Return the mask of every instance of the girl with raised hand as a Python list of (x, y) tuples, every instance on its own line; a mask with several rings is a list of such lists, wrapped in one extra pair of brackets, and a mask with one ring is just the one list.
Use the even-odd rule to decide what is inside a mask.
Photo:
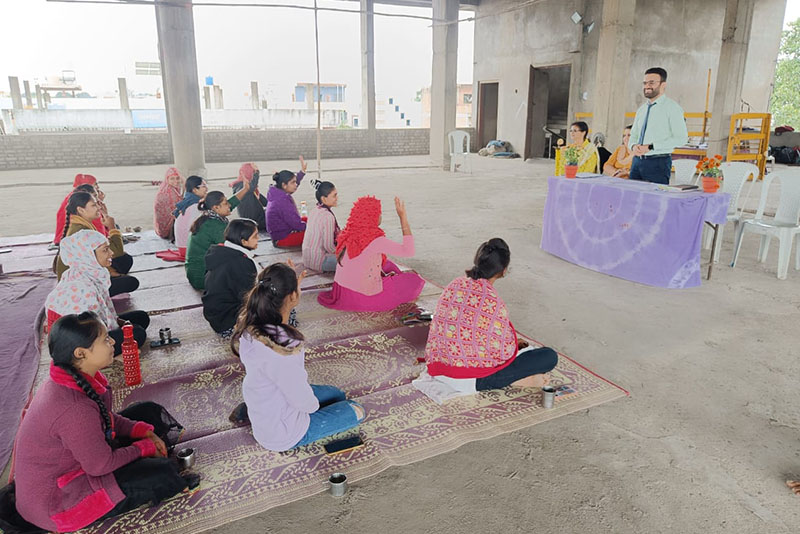
[[(250, 219), (256, 222), (259, 230), (266, 231), (265, 208), (267, 205), (267, 198), (256, 189), (250, 194), (245, 196), (237, 208), (237, 212), (240, 218)], [(254, 177), (258, 180), (260, 176), (260, 172), (256, 164), (251, 162), (243, 164), (240, 168), (238, 179), (228, 185), (233, 188), (233, 193), (238, 193), (241, 189), (249, 187), (249, 183)]]
[(306, 272), (298, 277), (292, 267), (281, 262), (266, 267), (258, 276), (256, 283), (248, 295), (233, 334), (231, 344), (234, 351), (241, 359), (246, 371), (242, 386), (242, 390), (245, 403), (238, 406), (231, 415), (231, 420), (241, 423), (251, 422), (254, 437), (264, 448), (275, 451), (283, 451), (298, 447), (357, 426), (365, 417), (365, 410), (360, 404), (346, 399), (344, 392), (333, 386), (310, 385), (304, 365), (304, 337), (297, 329), (289, 325), (290, 312), (300, 301), (300, 283)]
[(506, 306), (494, 287), (494, 283), (507, 275), (510, 259), (510, 251), (505, 241), (494, 237), (480, 246), (476, 254), (473, 267), (466, 271), (466, 275), (455, 279), (445, 289), (439, 299), (431, 325), (425, 351), (428, 374), (458, 391), (471, 392), (502, 388), (510, 385), (521, 387), (540, 387), (549, 383), (549, 372), (557, 365), (558, 354), (550, 348), (530, 348), (527, 342), (518, 340)]
[(89, 311), (76, 315), (66, 315), (54, 324), (48, 340), (51, 363), (49, 377), (38, 389), (20, 425), (15, 448), (15, 487), (16, 509), (25, 520), (47, 531), (70, 532), (83, 528), (98, 520), (124, 513), (145, 504), (155, 504), (198, 485), (199, 476), (191, 474), (180, 475), (175, 463), (167, 458), (168, 451), (177, 441), (181, 427), (162, 407), (154, 403), (141, 403), (117, 414), (113, 412), (111, 388), (100, 370), (112, 364), (115, 343), (100, 320)]
[(228, 217), (244, 196), (257, 188), (257, 180), (252, 180), (247, 187), (228, 199), (219, 191), (209, 192), (197, 205), (200, 213), (191, 226), (186, 252), (185, 271), (190, 284), (196, 289), (204, 290), (204, 282), (206, 270), (205, 257), (211, 245), (223, 243), (225, 230), (228, 224)]
[(305, 175), (307, 165), (304, 159), (300, 155), (301, 170), (296, 174), (285, 169), (273, 175), (274, 184), (269, 189), (267, 197), (268, 202), (265, 212), (267, 230), (275, 246), (283, 248), (301, 246), (303, 241), (306, 228), (306, 223), (299, 213), (297, 206), (292, 196), (297, 189)]
[(111, 263), (112, 251), (109, 243), (103, 235), (93, 230), (83, 230), (63, 239), (61, 244), (60, 255), (69, 267), (60, 281), (47, 297), (45, 304), (49, 329), (61, 316), (89, 311), (94, 312), (109, 330), (109, 335), (116, 341), (115, 350), (116, 354), (120, 354), (123, 335), (120, 327), (123, 322), (133, 323), (135, 340), (142, 346), (146, 340), (146, 330), (150, 322), (147, 313), (142, 311), (131, 311), (117, 316), (109, 291), (110, 279), (108, 268)]
[(178, 249), (178, 251), (174, 258), (168, 257), (162, 258), (172, 261), (184, 261), (186, 256), (186, 252), (191, 226), (199, 215), (198, 203), (203, 200), (208, 192), (208, 185), (202, 177), (198, 176), (191, 176), (186, 179), (183, 199), (176, 204), (173, 214), (175, 221), (173, 226), (174, 230), (175, 244)]
[(404, 202), (395, 196), (395, 208), (400, 221), (403, 237), (402, 244), (389, 240), (380, 226), (381, 218), (381, 202), (374, 197), (366, 196), (358, 199), (351, 210), (346, 226), (339, 236), (336, 250), (338, 262), (332, 290), (319, 294), (317, 302), (329, 308), (350, 311), (388, 311), (404, 303), (414, 301), (422, 291), (425, 281), (414, 272), (403, 272), (392, 262), (387, 259), (386, 255), (409, 257), (414, 256), (414, 241), (408, 221)]
[(202, 296), (204, 316), (216, 333), (224, 338), (230, 338), (246, 294), (253, 287), (259, 267), (253, 259), (259, 236), (257, 224), (249, 219), (235, 219), (230, 222), (224, 232), (225, 242), (220, 245), (212, 245), (205, 257), (206, 272), (205, 277), (205, 290)]
[(176, 217), (174, 214), (177, 204), (181, 201), (182, 197), (183, 179), (178, 169), (174, 167), (167, 168), (164, 180), (161, 183), (154, 202), (154, 227), (156, 234), (164, 239), (174, 241), (174, 224)]
[[(108, 269), (111, 276), (109, 290), (111, 296), (135, 291), (139, 286), (139, 281), (135, 277), (128, 275), (133, 265), (133, 257), (124, 252), (121, 233), (116, 227), (114, 218), (102, 212), (95, 197), (90, 193), (83, 191), (78, 191), (71, 195), (66, 207), (66, 219), (62, 239), (84, 230), (96, 231), (92, 220), (101, 219), (106, 229), (112, 255)], [(60, 252), (55, 261), (55, 271), (60, 281), (69, 265), (63, 260), (63, 254)]]
[(303, 262), (306, 267), (317, 271), (332, 272), (336, 270), (336, 244), (340, 229), (336, 217), (331, 209), (338, 205), (338, 193), (335, 187), (331, 182), (314, 180), (310, 183), (314, 186), (317, 205), (310, 211), (302, 247)]

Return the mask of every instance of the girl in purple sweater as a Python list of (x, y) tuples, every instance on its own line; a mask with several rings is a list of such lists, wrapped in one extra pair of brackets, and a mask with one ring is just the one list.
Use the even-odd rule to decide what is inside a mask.
[(47, 531), (70, 532), (87, 526), (96, 520), (124, 513), (145, 504), (154, 504), (199, 484), (199, 476), (192, 474), (179, 474), (176, 463), (167, 458), (168, 449), (176, 443), (182, 428), (163, 408), (154, 403), (140, 403), (117, 414), (113, 412), (111, 390), (101, 370), (112, 363), (115, 345), (102, 322), (90, 311), (77, 315), (65, 315), (54, 324), (47, 343), (51, 356), (50, 378), (41, 385), (21, 423), (15, 446), (15, 475), (16, 509), (23, 519)]
[(242, 423), (251, 422), (254, 438), (265, 448), (274, 451), (284, 451), (310, 443), (357, 426), (365, 417), (364, 408), (356, 402), (347, 400), (344, 392), (333, 386), (310, 385), (304, 365), (303, 335), (288, 323), (291, 310), (299, 303), (300, 293), (299, 283), (305, 273), (298, 278), (291, 266), (277, 262), (259, 273), (255, 287), (248, 294), (232, 338), (232, 349), (241, 359), (246, 371), (242, 387), (245, 403), (238, 406), (231, 416), (232, 420)]
[(273, 175), (274, 184), (269, 188), (267, 196), (267, 206), (265, 211), (266, 227), (275, 246), (283, 248), (298, 247), (302, 245), (306, 227), (306, 218), (302, 218), (292, 196), (296, 191), (304, 177), (307, 165), (304, 159), (300, 156), (301, 169), (296, 175), (290, 171), (283, 170)]

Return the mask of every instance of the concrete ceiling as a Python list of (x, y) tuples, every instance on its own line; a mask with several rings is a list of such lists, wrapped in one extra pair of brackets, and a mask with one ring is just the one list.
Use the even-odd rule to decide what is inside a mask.
[[(381, 4), (402, 6), (411, 7), (423, 7), (432, 8), (432, 0), (375, 0), (375, 4)], [(480, 0), (460, 0), (460, 4), (463, 9), (471, 9), (479, 4)], [(358, 2), (359, 0), (351, 0)]]

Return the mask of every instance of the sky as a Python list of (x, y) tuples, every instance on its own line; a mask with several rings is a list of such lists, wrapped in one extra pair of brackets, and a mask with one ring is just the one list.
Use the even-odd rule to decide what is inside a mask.
[[(127, 77), (129, 91), (152, 92), (161, 85), (159, 77), (135, 76), (135, 61), (158, 61), (154, 7), (150, 6), (69, 4), (34, 0), (0, 0), (0, 19), (14, 20), (15, 24), (4, 24), (0, 33), (0, 89), (7, 90), (8, 75), (30, 80), (58, 75), (64, 70), (74, 70), (79, 84), (92, 94), (113, 93), (117, 86), (116, 77)], [(200, 79), (211, 76), (224, 90), (226, 107), (250, 107), (247, 98), (251, 81), (258, 81), (260, 93), (271, 101), (290, 101), (292, 89), (296, 82), (316, 82), (313, 11), (284, 8), (222, 7), (198, 7), (194, 8), (197, 56)], [(386, 97), (410, 99), (431, 81), (431, 29), (428, 21), (375, 15), (375, 52), (376, 92)], [(361, 86), (360, 19), (359, 14), (319, 12), (321, 83), (347, 83), (347, 101), (360, 102)], [(472, 47), (474, 23), (466, 22), (459, 25), (458, 83), (472, 83)], [(393, 7), (376, 5), (376, 12), (397, 13), (431, 16), (431, 9)], [(320, 7), (359, 9), (358, 1), (319, 0)], [(264, 0), (263, 2), (314, 6), (312, 0)]]
[[(127, 77), (129, 91), (151, 93), (161, 86), (160, 77), (135, 76), (135, 61), (157, 61), (157, 39), (153, 6), (69, 4), (34, 0), (0, 0), (0, 19), (5, 21), (0, 32), (0, 90), (8, 91), (8, 75), (32, 81), (58, 75), (64, 70), (74, 70), (79, 84), (93, 95), (114, 94), (117, 77)], [(249, 107), (248, 93), (251, 81), (258, 81), (261, 95), (272, 104), (289, 103), (295, 83), (316, 81), (313, 12), (286, 8), (206, 7), (196, 6), (194, 11), (198, 67), (200, 79), (210, 76), (224, 89), (226, 107)], [(419, 89), (431, 85), (431, 31), (428, 21), (375, 16), (375, 48), (376, 92), (380, 96), (410, 101)], [(347, 84), (347, 101), (358, 103), (361, 97), (360, 34), (358, 14), (319, 12), (321, 82)], [(474, 23), (464, 22), (459, 25), (458, 83), (472, 83)], [(380, 5), (375, 11), (430, 16), (430, 9), (393, 7)], [(320, 7), (357, 9), (359, 2), (336, 0), (319, 0)], [(785, 24), (800, 17), (800, 0), (787, 0)], [(266, 3), (313, 6), (313, 0), (261, 0)]]

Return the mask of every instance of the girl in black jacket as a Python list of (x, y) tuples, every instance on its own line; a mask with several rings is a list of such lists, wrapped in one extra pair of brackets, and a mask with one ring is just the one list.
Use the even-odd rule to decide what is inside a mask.
[(229, 338), (234, 328), (245, 294), (254, 286), (258, 268), (253, 256), (258, 243), (259, 234), (256, 222), (249, 219), (236, 219), (229, 222), (224, 234), (225, 240), (224, 244), (211, 246), (205, 257), (206, 266), (205, 289), (202, 298), (204, 316), (216, 333), (224, 338)]

